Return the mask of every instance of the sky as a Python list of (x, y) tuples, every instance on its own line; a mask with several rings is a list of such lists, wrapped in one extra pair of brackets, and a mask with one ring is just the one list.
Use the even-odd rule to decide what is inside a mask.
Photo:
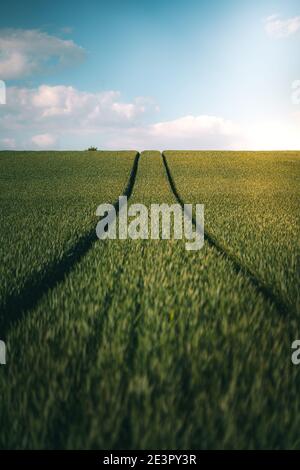
[(0, 12), (0, 149), (84, 149), (92, 145), (102, 149), (149, 149), (300, 150), (300, 0), (108, 0), (71, 1), (67, 0), (12, 0), (1, 4)]

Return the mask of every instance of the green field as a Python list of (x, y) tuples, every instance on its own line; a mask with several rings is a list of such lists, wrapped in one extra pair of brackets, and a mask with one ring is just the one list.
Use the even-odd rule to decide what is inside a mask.
[(299, 215), (300, 175), (299, 152), (200, 152), (165, 152), (178, 189), (183, 199), (194, 203), (201, 201), (206, 205), (205, 218), (207, 232), (217, 239), (225, 250), (236, 255), (242, 263), (248, 266), (258, 278), (272, 289), (292, 308), (299, 311), (300, 305), (297, 264), (299, 253), (299, 230), (300, 226)]
[[(135, 152), (99, 152), (95, 155), (87, 152), (65, 152), (57, 153), (19, 152), (15, 154), (0, 152), (0, 181), (1, 185), (0, 202), (1, 229), (0, 234), (0, 272), (1, 278), (0, 295), (0, 313), (4, 309), (9, 301), (13, 305), (9, 310), (22, 309), (25, 299), (19, 294), (27, 288), (31, 299), (35, 287), (40, 285), (46, 273), (72, 255), (73, 251), (78, 252), (83, 240), (90, 232), (96, 234), (94, 229), (97, 219), (95, 213), (96, 207), (102, 202), (114, 202), (123, 191), (135, 156)], [(0, 329), (6, 319), (0, 314)], [(20, 295), (22, 302), (16, 303)], [(53, 280), (47, 279), (48, 284)]]
[(135, 152), (1, 153), (0, 158), (1, 199), (0, 260), (1, 283), (0, 298), (0, 337), (7, 343), (7, 364), (0, 367), (0, 448), (168, 449), (257, 448), (300, 448), (300, 368), (291, 364), (291, 342), (299, 337), (299, 245), (300, 153), (164, 152), (165, 160), (176, 188), (175, 195), (160, 152), (143, 152), (140, 156), (130, 203), (176, 203), (176, 194), (183, 202), (205, 203), (206, 242), (200, 251), (185, 251), (185, 240), (97, 240), (94, 236), (96, 222), (95, 209), (102, 202), (113, 202), (125, 191), (135, 159)]

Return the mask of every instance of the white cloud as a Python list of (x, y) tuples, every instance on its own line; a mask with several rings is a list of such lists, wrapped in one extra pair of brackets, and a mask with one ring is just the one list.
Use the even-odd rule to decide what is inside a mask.
[(5, 80), (12, 79), (21, 79), (40, 72), (50, 71), (59, 66), (64, 66), (79, 62), (85, 57), (85, 53), (84, 49), (77, 45), (71, 40), (65, 40), (48, 34), (39, 30), (7, 29), (2, 29), (0, 32), (0, 77)]
[[(74, 149), (82, 149), (94, 144), (100, 148), (115, 149), (124, 148), (142, 150), (146, 148), (161, 149), (226, 149), (230, 150), (247, 149), (251, 150), (268, 149), (300, 149), (300, 128), (299, 113), (295, 112), (293, 116), (276, 122), (260, 121), (252, 122), (242, 125), (222, 117), (202, 114), (185, 116), (169, 121), (154, 120), (158, 109), (150, 98), (137, 98), (129, 102), (124, 102), (119, 92), (115, 91), (92, 93), (78, 90), (70, 86), (54, 86), (42, 85), (35, 89), (8, 87), (7, 94), (7, 104), (2, 109), (0, 116), (0, 147), (9, 148), (10, 139), (14, 138), (13, 146), (20, 149), (43, 148), (59, 148)], [(152, 115), (152, 124), (148, 123)]]
[(176, 139), (185, 138), (198, 138), (202, 136), (213, 135), (221, 135), (228, 136), (233, 135), (237, 131), (236, 127), (232, 122), (219, 117), (207, 115), (194, 116), (190, 115), (181, 118), (166, 122), (157, 123), (152, 126), (151, 131), (154, 135), (163, 137), (167, 135)]
[(300, 31), (300, 16), (296, 16), (285, 20), (280, 19), (279, 15), (273, 15), (266, 18), (265, 23), (265, 30), (269, 36), (276, 38), (280, 38), (287, 37)]
[(159, 122), (145, 126), (132, 128), (126, 131), (120, 130), (118, 135), (112, 136), (108, 142), (111, 148), (132, 148), (143, 149), (148, 148), (167, 149), (217, 149), (232, 148), (240, 137), (240, 130), (238, 126), (229, 120), (214, 116), (204, 115), (194, 116), (190, 115), (169, 121)]
[(55, 146), (57, 142), (57, 138), (54, 136), (50, 134), (41, 134), (33, 136), (31, 140), (34, 145), (42, 149), (46, 149), (51, 147), (55, 147)]
[(150, 99), (144, 98), (137, 98), (131, 102), (123, 102), (119, 92), (115, 91), (110, 91), (99, 93), (92, 93), (78, 90), (71, 86), (54, 86), (42, 85), (36, 89), (13, 87), (7, 88), (7, 99), (6, 112), (2, 120), (2, 124), (9, 123), (17, 127), (28, 126), (28, 119), (32, 124), (36, 123), (40, 126), (50, 127), (54, 126), (59, 128), (61, 126), (65, 129), (70, 129), (74, 128), (78, 130), (83, 129), (97, 130), (100, 126), (104, 127), (115, 126), (123, 126), (127, 127), (132, 125), (149, 110), (154, 108), (154, 105)]
[(220, 117), (203, 115), (199, 116), (188, 116), (166, 122), (160, 122), (147, 126), (132, 128), (126, 130), (121, 129), (117, 132), (107, 136), (107, 147), (115, 149), (122, 148), (131, 148), (140, 150), (147, 149), (157, 149), (163, 150), (167, 149), (190, 150), (300, 150), (300, 116), (297, 112), (293, 114), (288, 121), (264, 121), (237, 125), (233, 122)]
[(15, 87), (7, 87), (7, 102), (0, 116), (0, 137), (4, 138), (13, 133), (16, 137), (18, 147), (27, 148), (33, 143), (38, 145), (38, 141), (32, 140), (32, 136), (49, 134), (58, 136), (60, 142), (64, 142), (66, 134), (76, 136), (88, 136), (93, 133), (98, 136), (102, 133), (108, 136), (111, 132), (116, 133), (121, 130), (141, 126), (142, 121), (150, 114), (157, 111), (157, 107), (151, 98), (138, 97), (130, 102), (123, 102), (119, 91), (108, 91), (100, 93), (93, 93), (82, 91), (70, 86), (54, 86), (43, 85), (34, 89)]

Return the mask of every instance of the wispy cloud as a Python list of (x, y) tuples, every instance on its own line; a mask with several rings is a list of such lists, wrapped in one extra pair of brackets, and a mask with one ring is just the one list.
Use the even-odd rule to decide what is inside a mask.
[(5, 80), (12, 79), (22, 79), (34, 74), (48, 72), (57, 68), (76, 63), (82, 61), (85, 56), (85, 50), (76, 44), (71, 40), (65, 40), (48, 34), (39, 30), (7, 29), (2, 29), (0, 32), (0, 77)]
[[(66, 133), (78, 136), (102, 132), (108, 135), (112, 130), (116, 133), (122, 129), (127, 129), (140, 126), (143, 118), (157, 112), (157, 106), (150, 98), (138, 97), (130, 102), (123, 101), (119, 91), (109, 91), (94, 93), (79, 90), (71, 86), (54, 86), (42, 85), (37, 88), (32, 89), (20, 87), (7, 87), (7, 103), (0, 116), (0, 138), (6, 138), (12, 134), (18, 136), (17, 145), (29, 147), (32, 143), (36, 146), (46, 148), (58, 142), (57, 136), (62, 136)], [(32, 134), (30, 139), (25, 143), (21, 136)], [(49, 136), (55, 140), (50, 141)]]
[(152, 149), (231, 149), (237, 148), (241, 139), (241, 129), (234, 123), (221, 117), (209, 115), (200, 115), (196, 116), (188, 115), (169, 121), (164, 121), (158, 122), (144, 126), (134, 127), (126, 130), (120, 129), (118, 133), (114, 133), (107, 137), (107, 142), (110, 148), (136, 148), (140, 150), (147, 148)]
[(265, 23), (265, 30), (269, 36), (276, 38), (282, 38), (287, 37), (296, 33), (300, 30), (300, 16), (296, 16), (285, 20), (281, 19), (279, 15), (273, 15), (266, 18)]
[(150, 110), (156, 109), (155, 103), (149, 98), (138, 97), (131, 102), (123, 102), (119, 91), (109, 91), (94, 93), (79, 90), (71, 86), (54, 86), (42, 85), (37, 88), (7, 87), (7, 104), (0, 120), (3, 128), (7, 123), (14, 124), (17, 129), (28, 125), (28, 119), (33, 125), (39, 123), (40, 126), (53, 127), (75, 128), (79, 130), (83, 128), (97, 129), (101, 126), (106, 127), (115, 126), (127, 127), (134, 124)]
[[(157, 106), (150, 98), (137, 98), (129, 102), (122, 101), (120, 93), (116, 91), (108, 91), (100, 93), (93, 93), (82, 91), (70, 86), (54, 86), (43, 85), (33, 89), (8, 86), (6, 110), (0, 116), (0, 148), (23, 148), (50, 149), (60, 148), (79, 149), (94, 144), (101, 148), (114, 149), (124, 148), (142, 150), (146, 148), (167, 149), (202, 149), (231, 150), (246, 149), (259, 150), (300, 149), (299, 117), (296, 112), (289, 122), (251, 122), (243, 125), (219, 116), (201, 114), (183, 116), (169, 121), (158, 121), (157, 116)], [(152, 123), (148, 124), (151, 117)]]
[(221, 117), (200, 115), (201, 116), (188, 116), (165, 122), (160, 122), (147, 126), (125, 130), (120, 130), (107, 136), (107, 147), (115, 149), (122, 148), (131, 148), (142, 150), (146, 148), (150, 149), (204, 150), (300, 150), (299, 116), (295, 115), (288, 121), (272, 121), (252, 122), (242, 125), (226, 120)]

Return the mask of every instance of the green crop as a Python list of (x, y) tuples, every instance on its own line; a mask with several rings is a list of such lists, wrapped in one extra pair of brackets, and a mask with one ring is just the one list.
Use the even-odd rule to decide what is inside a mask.
[(207, 232), (217, 239), (224, 249), (238, 256), (242, 263), (249, 267), (265, 284), (271, 287), (290, 307), (292, 311), (300, 311), (299, 282), (300, 182), (300, 154), (295, 152), (165, 152), (168, 161), (179, 192), (185, 202), (200, 203), (205, 204), (205, 221)]
[[(5, 307), (9, 299), (18, 297), (29, 283), (29, 295), (34, 297), (34, 290), (46, 271), (63, 259), (66, 253), (70, 254), (84, 236), (94, 229), (96, 221), (95, 210), (99, 203), (106, 202), (114, 202), (126, 185), (136, 152), (19, 152), (15, 154), (8, 152), (0, 152), (0, 216), (1, 220), (0, 241), (0, 274), (1, 278), (0, 295), (0, 309)], [(0, 313), (0, 327), (2, 318)]]
[[(1, 419), (0, 448), (120, 448), (173, 449), (220, 448), (299, 448), (300, 409), (298, 397), (300, 374), (297, 367), (291, 364), (291, 341), (299, 334), (298, 318), (291, 314), (286, 318), (275, 304), (242, 271), (238, 272), (230, 257), (207, 242), (201, 251), (186, 252), (184, 240), (97, 240), (61, 282), (46, 292), (34, 308), (27, 310), (9, 330), (7, 336), (8, 363), (0, 369)], [(176, 199), (170, 188), (160, 152), (142, 152), (134, 189), (129, 203), (175, 203)], [(178, 163), (179, 157), (167, 154), (174, 179), (183, 196), (190, 202), (192, 193), (195, 201), (210, 206), (210, 201), (222, 203), (222, 196), (198, 201), (194, 175), (199, 171), (194, 156), (189, 170), (189, 156)], [(210, 181), (206, 188), (208, 193), (217, 193), (225, 183), (216, 184), (223, 164), (220, 158), (214, 179), (212, 167)], [(212, 209), (206, 207), (209, 229), (213, 229)], [(237, 223), (234, 227), (236, 245), (242, 229)], [(296, 191), (291, 174), (290, 199)], [(290, 217), (297, 216), (297, 208), (290, 208)], [(232, 207), (240, 205), (235, 192)], [(122, 170), (120, 191), (124, 188), (124, 174)], [(180, 176), (179, 166), (185, 173), (185, 181)], [(241, 203), (244, 208), (246, 196), (241, 195)], [(245, 161), (245, 171), (253, 163)], [(102, 200), (111, 195), (102, 192)], [(261, 270), (258, 274), (267, 276), (267, 271)], [(256, 251), (252, 258), (254, 263), (258, 256)], [(248, 173), (248, 186), (252, 178)]]

